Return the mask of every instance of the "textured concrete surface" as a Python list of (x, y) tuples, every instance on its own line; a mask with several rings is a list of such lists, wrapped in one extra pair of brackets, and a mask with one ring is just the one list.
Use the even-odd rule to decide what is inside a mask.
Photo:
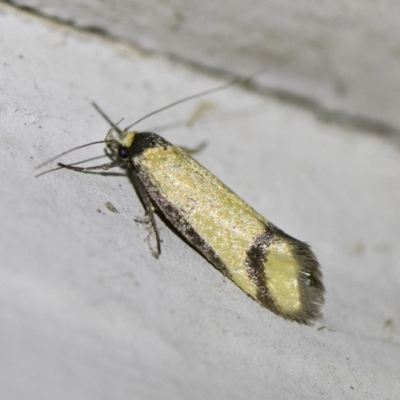
[[(104, 139), (108, 126), (89, 104), (96, 100), (115, 120), (126, 116), (125, 124), (173, 100), (223, 83), (177, 63), (146, 55), (129, 47), (39, 19), (2, 5), (0, 9), (0, 121), (1, 190), (0, 203), (0, 398), (5, 399), (229, 399), (293, 399), (397, 399), (400, 389), (400, 299), (398, 293), (400, 279), (398, 238), (400, 233), (400, 159), (398, 149), (376, 135), (325, 124), (306, 111), (235, 87), (207, 98), (215, 108), (190, 129), (180, 127), (162, 133), (166, 138), (181, 145), (195, 146), (205, 140), (208, 146), (195, 157), (259, 211), (287, 232), (311, 244), (322, 265), (327, 293), (323, 320), (311, 328), (281, 320), (252, 301), (160, 222), (163, 250), (160, 260), (151, 257), (147, 228), (133, 220), (143, 216), (142, 208), (127, 177), (84, 175), (62, 170), (34, 179), (36, 165), (65, 150), (87, 142)], [(172, 109), (139, 126), (146, 130), (162, 124), (187, 119), (202, 100)], [(103, 154), (101, 144), (66, 156), (62, 161), (71, 162)], [(119, 211), (111, 212), (108, 201)]]
[(284, 96), (294, 102), (300, 102), (325, 118), (340, 118), (348, 121), (349, 117), (365, 128), (371, 126), (387, 134), (400, 138), (400, 102), (399, 98), (400, 86), (400, 26), (399, 21), (400, 3), (393, 1), (355, 0), (351, 1), (341, 0), (326, 2), (267, 0), (252, 0), (248, 1), (224, 0), (205, 2), (190, 0), (146, 0), (90, 0), (11, 0), (14, 4), (30, 7), (35, 12), (50, 16), (77, 27), (104, 33), (138, 45), (144, 49), (174, 56), (186, 62), (192, 62), (203, 67), (244, 74), (264, 67), (268, 72), (258, 81), (272, 93)]

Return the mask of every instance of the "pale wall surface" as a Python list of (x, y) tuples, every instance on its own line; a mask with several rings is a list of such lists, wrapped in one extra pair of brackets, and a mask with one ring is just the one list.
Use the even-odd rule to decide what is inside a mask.
[(263, 67), (267, 71), (259, 82), (264, 88), (297, 101), (301, 98), (304, 105), (326, 118), (341, 119), (350, 116), (357, 117), (356, 122), (368, 127), (367, 120), (384, 133), (399, 135), (400, 127), (400, 3), (396, 1), (352, 0), (321, 1), (259, 0), (244, 1), (230, 0), (209, 1), (179, 0), (115, 0), (111, 1), (97, 0), (14, 0), (15, 4), (32, 7), (35, 12), (43, 13), (79, 27), (100, 30), (107, 34), (138, 45), (145, 49), (176, 56), (187, 62), (192, 62), (207, 68), (216, 68), (225, 72), (246, 75)]
[[(400, 391), (400, 279), (398, 238), (400, 234), (400, 152), (379, 137), (325, 124), (307, 112), (235, 87), (206, 99), (214, 104), (216, 110), (192, 129), (177, 129), (163, 133), (170, 141), (190, 147), (206, 140), (209, 145), (195, 157), (268, 218), (289, 233), (311, 244), (321, 263), (327, 292), (324, 319), (313, 328), (283, 321), (252, 301), (160, 222), (164, 253), (158, 261), (150, 255), (147, 228), (133, 221), (144, 213), (127, 177), (83, 175), (63, 170), (35, 179), (35, 166), (65, 149), (103, 138), (108, 128), (89, 103), (95, 99), (115, 120), (127, 116), (126, 123), (175, 99), (223, 83), (174, 62), (144, 55), (136, 50), (0, 6), (0, 158), (1, 195), (0, 200), (0, 399), (220, 399), (398, 399)], [(160, 124), (187, 118), (200, 101), (170, 110), (140, 127), (148, 129)], [(63, 158), (66, 163), (103, 153), (99, 145)], [(120, 213), (111, 213), (104, 203), (111, 202)]]

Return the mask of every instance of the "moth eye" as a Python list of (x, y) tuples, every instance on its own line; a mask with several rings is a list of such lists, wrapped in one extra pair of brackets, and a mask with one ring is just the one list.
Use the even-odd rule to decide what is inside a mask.
[(127, 158), (129, 156), (129, 152), (127, 148), (125, 147), (120, 147), (118, 151), (118, 153), (119, 157), (123, 158)]

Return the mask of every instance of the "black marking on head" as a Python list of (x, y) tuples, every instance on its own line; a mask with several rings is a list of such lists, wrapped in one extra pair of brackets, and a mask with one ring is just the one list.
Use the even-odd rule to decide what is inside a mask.
[(149, 132), (138, 132), (135, 136), (132, 145), (129, 147), (130, 157), (138, 156), (147, 150), (153, 148), (160, 148), (167, 149), (173, 145), (167, 141), (160, 136), (155, 133)]

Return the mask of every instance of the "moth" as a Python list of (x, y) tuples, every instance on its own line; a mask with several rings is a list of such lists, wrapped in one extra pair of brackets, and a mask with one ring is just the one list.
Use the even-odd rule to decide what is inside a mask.
[[(200, 253), (214, 266), (246, 293), (267, 309), (284, 318), (306, 324), (319, 317), (324, 300), (324, 288), (319, 264), (314, 254), (307, 244), (288, 235), (258, 213), (209, 171), (195, 160), (187, 151), (169, 142), (154, 132), (143, 132), (132, 130), (132, 126), (154, 114), (183, 102), (224, 88), (236, 81), (184, 98), (152, 112), (146, 115), (122, 131), (95, 105), (98, 110), (112, 126), (104, 141), (90, 143), (77, 148), (84, 147), (92, 144), (104, 142), (111, 161), (105, 164), (85, 168), (58, 163), (59, 167), (79, 172), (86, 172), (94, 170), (107, 170), (118, 167), (125, 168), (131, 177), (154, 231), (157, 243), (157, 255), (161, 254), (161, 242), (156, 220), (155, 213), (159, 213), (168, 220), (177, 231)], [(63, 153), (49, 161), (53, 160), (75, 149)]]

